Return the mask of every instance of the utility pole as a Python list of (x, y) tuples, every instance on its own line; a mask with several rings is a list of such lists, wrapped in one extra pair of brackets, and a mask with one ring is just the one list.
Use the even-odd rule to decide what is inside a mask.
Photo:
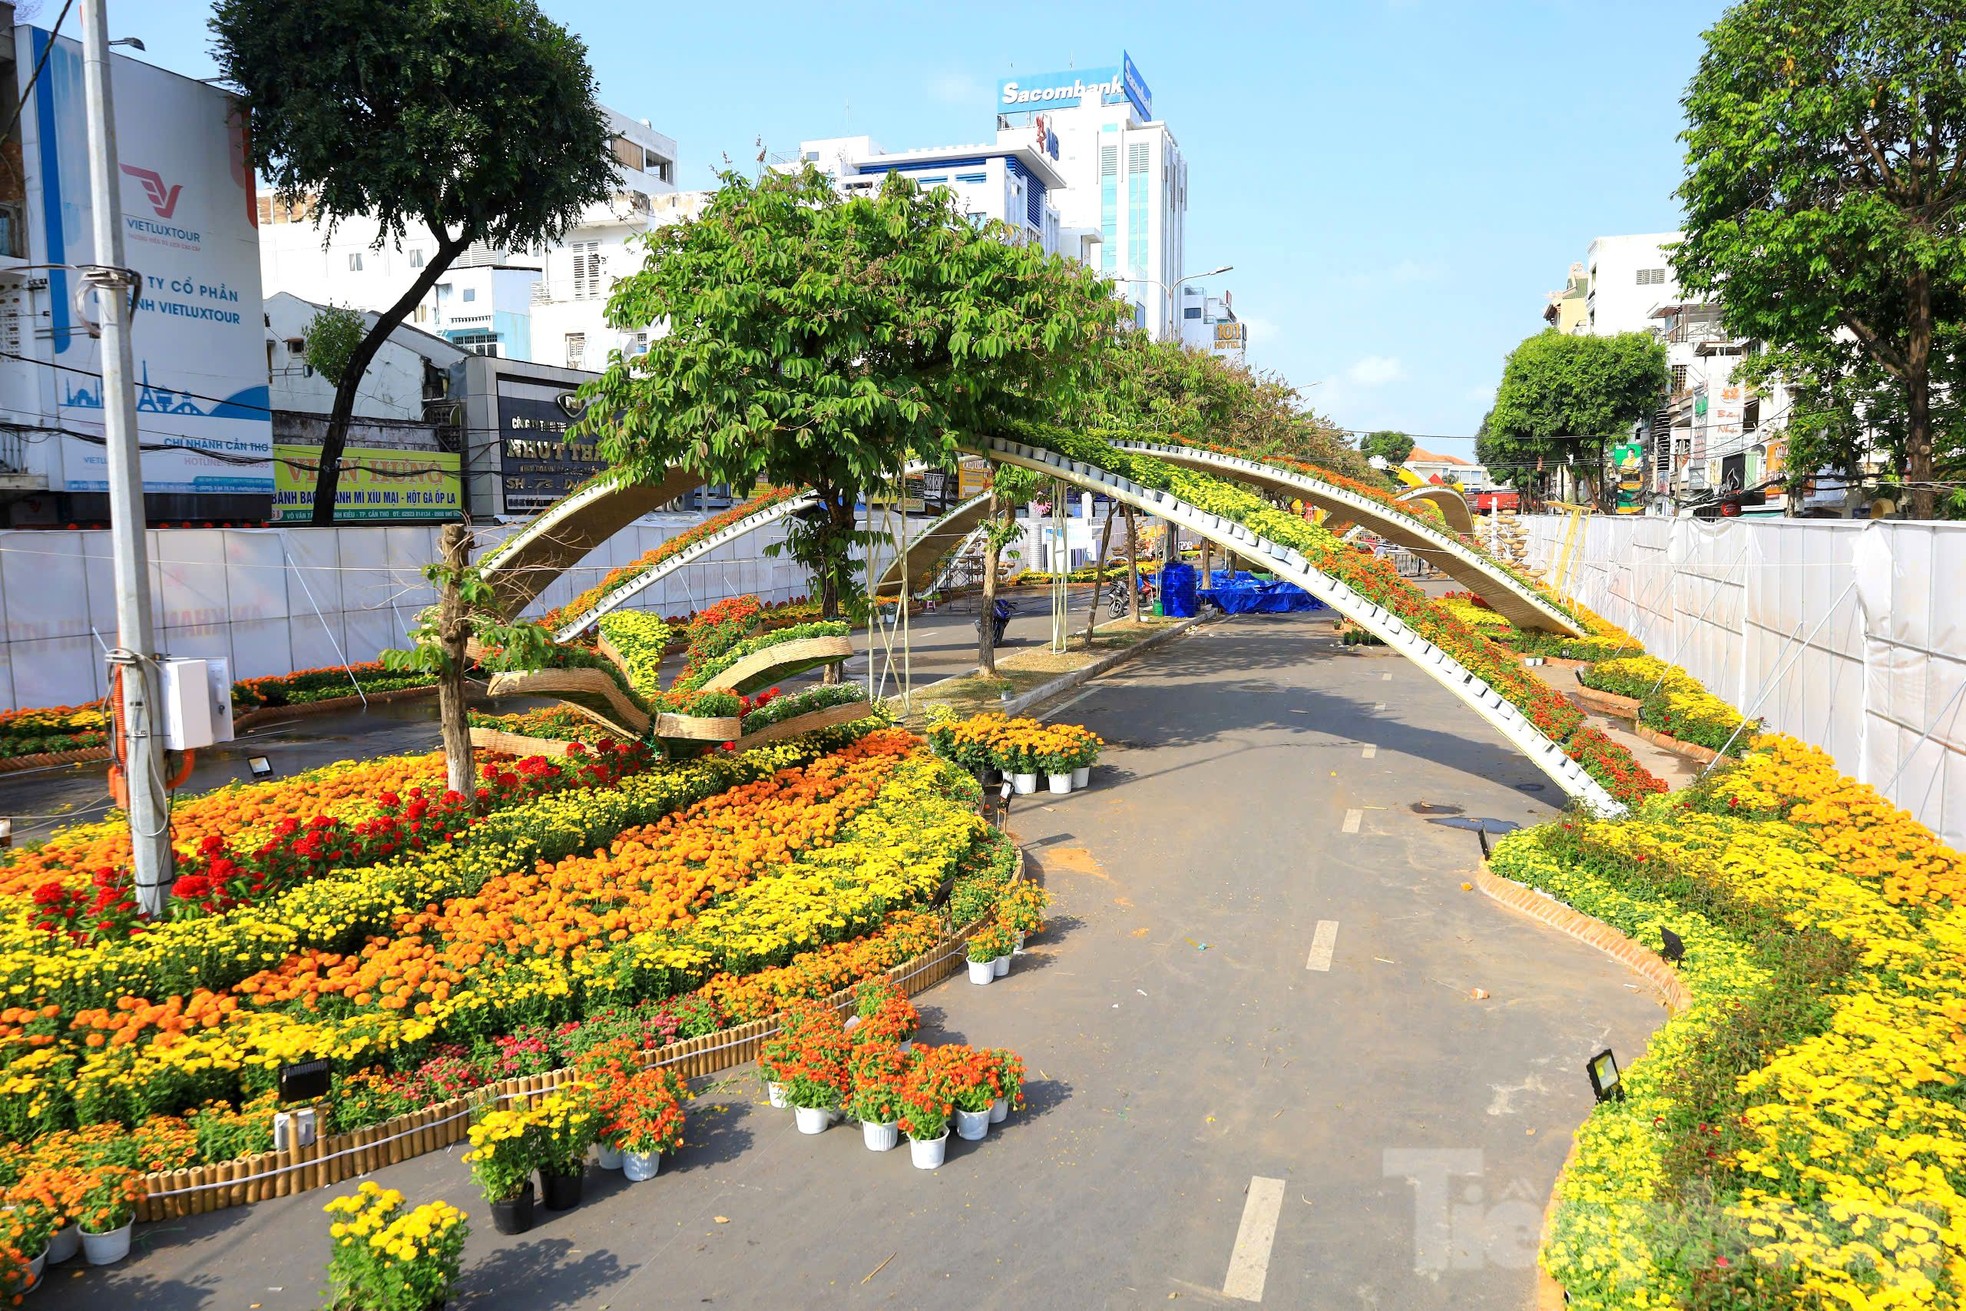
[(104, 0), (81, 0), (81, 23), (95, 263), (80, 270), (83, 285), (95, 291), (100, 320), (102, 392), (109, 489), (113, 575), (116, 594), (117, 646), (110, 656), (122, 712), (116, 753), (127, 782), (135, 886), (140, 910), (152, 918), (163, 913), (173, 876), (154, 641), (150, 603), (143, 488), (136, 422), (130, 330), (139, 275), (126, 267)]

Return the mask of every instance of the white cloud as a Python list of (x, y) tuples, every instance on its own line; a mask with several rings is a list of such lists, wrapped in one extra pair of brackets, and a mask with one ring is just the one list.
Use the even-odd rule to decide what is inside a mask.
[(973, 75), (963, 72), (950, 72), (937, 75), (929, 84), (930, 94), (940, 102), (955, 105), (976, 104), (989, 100), (990, 90)]
[(1368, 388), (1382, 386), (1398, 381), (1405, 376), (1404, 368), (1398, 357), (1386, 356), (1367, 356), (1353, 363), (1345, 372), (1345, 377), (1356, 386)]

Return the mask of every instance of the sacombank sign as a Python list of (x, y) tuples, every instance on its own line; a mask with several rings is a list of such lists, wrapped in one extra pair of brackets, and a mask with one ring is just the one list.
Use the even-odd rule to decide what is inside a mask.
[(1027, 79), (1006, 79), (999, 82), (998, 104), (1000, 112), (1053, 108), (1076, 107), (1088, 93), (1099, 93), (1102, 104), (1116, 104), (1125, 98), (1122, 74), (1118, 66), (1037, 75)]

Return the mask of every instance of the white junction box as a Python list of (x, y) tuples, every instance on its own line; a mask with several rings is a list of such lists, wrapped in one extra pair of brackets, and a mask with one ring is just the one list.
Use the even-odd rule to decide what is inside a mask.
[[(160, 705), (158, 709), (166, 750), (187, 751), (212, 745), (216, 741), (215, 732), (211, 666), (214, 662), (201, 659), (165, 658), (159, 662)], [(230, 738), (229, 687), (223, 727)]]

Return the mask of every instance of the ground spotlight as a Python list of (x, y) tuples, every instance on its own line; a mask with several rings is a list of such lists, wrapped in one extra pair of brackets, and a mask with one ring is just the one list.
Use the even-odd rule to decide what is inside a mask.
[(1663, 959), (1671, 963), (1677, 963), (1684, 959), (1685, 946), (1682, 939), (1674, 931), (1662, 927), (1661, 932), (1663, 945), (1660, 953)]
[(1612, 1050), (1607, 1048), (1587, 1061), (1587, 1069), (1596, 1099), (1600, 1103), (1612, 1100), (1622, 1100), (1623, 1096), (1618, 1067)]
[(263, 781), (273, 776), (274, 769), (268, 757), (264, 756), (253, 756), (248, 758), (248, 766), (254, 781)]

